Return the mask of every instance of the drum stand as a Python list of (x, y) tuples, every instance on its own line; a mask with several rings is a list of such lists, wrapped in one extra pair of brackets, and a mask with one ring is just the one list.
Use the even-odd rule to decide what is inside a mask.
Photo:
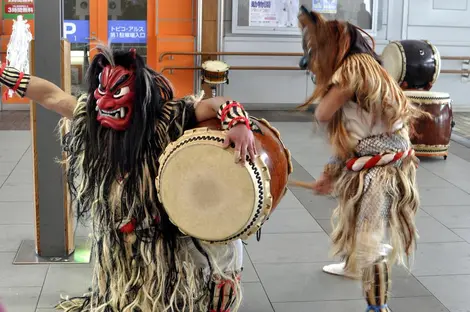
[(223, 81), (213, 81), (209, 79), (211, 78), (205, 78), (203, 73), (201, 76), (201, 84), (205, 84), (206, 83), (210, 85), (212, 97), (216, 97), (217, 95), (217, 87), (218, 85), (229, 84), (228, 74), (228, 70), (226, 73), (225, 71), (226, 79)]
[(228, 84), (228, 81), (223, 83), (219, 83), (211, 82), (210, 83), (206, 82), (203, 80), (202, 79), (202, 84), (206, 83), (209, 84), (211, 89), (212, 97), (216, 97), (217, 95), (217, 86), (224, 84)]
[(212, 94), (212, 96), (213, 98), (217, 96), (217, 84), (212, 84), (210, 88), (211, 88)]

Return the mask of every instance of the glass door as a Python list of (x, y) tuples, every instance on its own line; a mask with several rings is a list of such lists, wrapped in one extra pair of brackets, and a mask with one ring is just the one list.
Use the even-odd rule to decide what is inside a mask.
[(95, 25), (92, 25), (93, 21), (97, 19), (96, 15), (99, 13), (96, 9), (95, 0), (64, 0), (64, 36), (71, 42), (71, 68), (72, 74), (71, 78), (72, 86), (72, 94), (76, 96), (86, 91), (85, 80), (85, 75), (89, 62), (90, 50), (99, 40)]
[(147, 22), (148, 0), (107, 0), (108, 4), (107, 19), (108, 23), (107, 27), (109, 36), (109, 42), (114, 49), (127, 50), (134, 47), (140, 55), (147, 59)]
[[(147, 38), (149, 37), (148, 18), (152, 21), (150, 25), (154, 24), (152, 20), (155, 14), (148, 14), (149, 10), (156, 10), (155, 6), (156, 0), (64, 0), (64, 34), (71, 43), (72, 73), (72, 89), (75, 96), (87, 90), (86, 89), (84, 78), (90, 60), (96, 53), (95, 48), (97, 44), (110, 44), (113, 49), (125, 49), (136, 48), (139, 54), (143, 56), (146, 61), (156, 63), (156, 45), (148, 43)], [(153, 51), (151, 59), (148, 56), (148, 51)], [(150, 34), (154, 37), (153, 30)]]

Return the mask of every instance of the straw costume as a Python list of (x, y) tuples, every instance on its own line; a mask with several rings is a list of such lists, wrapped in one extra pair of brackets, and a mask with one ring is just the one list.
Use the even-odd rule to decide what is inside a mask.
[[(195, 311), (220, 312), (237, 311), (241, 302), (240, 273), (242, 269), (242, 244), (240, 240), (226, 245), (207, 245), (195, 239), (183, 235), (170, 221), (157, 196), (154, 184), (158, 168), (158, 157), (169, 143), (177, 139), (185, 130), (196, 126), (195, 105), (200, 99), (193, 96), (174, 101), (172, 87), (166, 78), (147, 67), (134, 48), (129, 51), (112, 51), (106, 47), (101, 47), (100, 52), (93, 60), (87, 73), (88, 93), (79, 98), (69, 125), (70, 131), (62, 139), (64, 148), (68, 155), (68, 181), (75, 206), (80, 220), (91, 216), (94, 266), (91, 292), (81, 297), (67, 298), (60, 302), (56, 308), (68, 312), (134, 312)], [(13, 68), (3, 66), (0, 82), (24, 97), (31, 77)], [(248, 115), (237, 102), (223, 104), (218, 113), (225, 128), (230, 128), (239, 122), (249, 126)], [(60, 126), (64, 126), (70, 121), (63, 119)]]
[(343, 257), (345, 261), (342, 265), (346, 275), (362, 277), (364, 293), (368, 306), (367, 311), (388, 311), (387, 300), (390, 278), (390, 265), (396, 262), (406, 265), (415, 248), (417, 233), (414, 219), (419, 205), (419, 198), (416, 182), (416, 171), (418, 160), (414, 155), (409, 137), (409, 125), (413, 119), (421, 117), (422, 113), (410, 105), (397, 83), (390, 77), (382, 66), (380, 60), (363, 36), (361, 29), (346, 22), (336, 21), (327, 21), (318, 13), (309, 11), (302, 6), (299, 16), (299, 20), (303, 35), (304, 58), (299, 65), (306, 67), (315, 75), (316, 85), (315, 91), (302, 107), (306, 108), (314, 102), (320, 103), (333, 87), (345, 90), (354, 95), (333, 114), (332, 118), (320, 125), (326, 132), (334, 154), (324, 168), (322, 178), (330, 182), (332, 194), (336, 196), (339, 203), (332, 216), (333, 230), (332, 236), (333, 254)]

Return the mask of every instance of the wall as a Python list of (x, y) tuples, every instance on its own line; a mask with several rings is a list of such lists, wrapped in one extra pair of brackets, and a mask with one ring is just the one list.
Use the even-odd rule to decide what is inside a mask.
[[(470, 56), (470, 0), (384, 0), (382, 27), (376, 37), (376, 50), (380, 54), (390, 40), (413, 39), (427, 39), (436, 45), (442, 55), (451, 56)], [(255, 72), (234, 70), (229, 73), (230, 84), (223, 87), (224, 94), (233, 97), (242, 102), (249, 108), (266, 109), (291, 109), (303, 101), (313, 90), (313, 85), (304, 71), (265, 71)], [(225, 26), (224, 51), (257, 52), (302, 52), (300, 37), (264, 36), (231, 34), (232, 0), (225, 0)], [(432, 90), (451, 93), (454, 103), (454, 111), (463, 110), (470, 111), (470, 82), (463, 82), (461, 76), (457, 74), (441, 74)], [(250, 57), (228, 56), (223, 60), (232, 66), (298, 66), (299, 57)], [(462, 69), (462, 61), (443, 61), (442, 69)]]

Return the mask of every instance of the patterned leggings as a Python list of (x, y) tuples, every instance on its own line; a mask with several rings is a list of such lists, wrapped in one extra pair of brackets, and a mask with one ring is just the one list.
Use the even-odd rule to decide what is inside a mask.
[(385, 256), (371, 266), (363, 270), (362, 277), (362, 281), (363, 285), (364, 295), (368, 305), (366, 312), (388, 312), (389, 310), (387, 303), (388, 298), (388, 294), (390, 283), (390, 269)]

